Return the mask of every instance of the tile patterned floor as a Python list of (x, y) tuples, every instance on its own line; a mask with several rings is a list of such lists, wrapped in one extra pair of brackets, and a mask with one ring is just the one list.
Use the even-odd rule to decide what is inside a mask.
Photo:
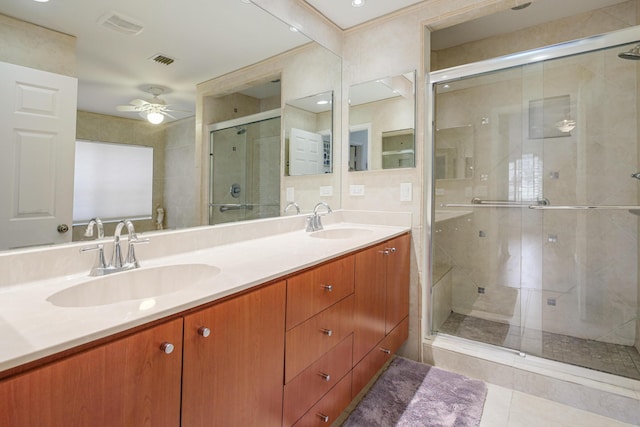
[(488, 392), (481, 421), (480, 427), (538, 427), (542, 426), (555, 427), (626, 427), (631, 425), (623, 422), (531, 395), (490, 384), (487, 384)]
[[(536, 334), (541, 341), (541, 352), (522, 350), (529, 353), (549, 359), (630, 378), (640, 380), (640, 354), (634, 347), (600, 342), (551, 333), (545, 332)], [(519, 328), (515, 328), (503, 323), (481, 319), (456, 313), (452, 313), (441, 327), (439, 332), (468, 339), (519, 350), (521, 346), (521, 340)]]

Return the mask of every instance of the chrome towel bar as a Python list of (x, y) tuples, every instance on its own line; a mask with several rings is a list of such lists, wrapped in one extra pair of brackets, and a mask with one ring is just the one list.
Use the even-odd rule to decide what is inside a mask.
[(254, 207), (279, 207), (279, 204), (227, 204), (209, 203), (209, 207), (219, 207), (220, 212), (225, 212), (231, 210), (238, 210), (242, 209), (253, 210)]
[(548, 199), (544, 198), (534, 201), (519, 201), (497, 200), (483, 200), (476, 197), (471, 200), (471, 203), (466, 204), (464, 203), (451, 203), (441, 204), (441, 207), (462, 207), (469, 208), (467, 207), (506, 208), (528, 208), (532, 206), (550, 206), (550, 203)]
[(531, 205), (528, 209), (545, 210), (640, 210), (640, 206), (632, 205), (575, 205), (543, 206)]

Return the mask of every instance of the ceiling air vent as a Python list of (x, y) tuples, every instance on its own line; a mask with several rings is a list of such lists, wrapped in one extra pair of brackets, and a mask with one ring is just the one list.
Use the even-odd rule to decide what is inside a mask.
[(165, 65), (169, 65), (176, 61), (172, 58), (168, 56), (161, 54), (157, 54), (153, 56), (150, 59), (157, 63)]
[(134, 19), (114, 11), (111, 11), (101, 17), (98, 22), (101, 26), (129, 35), (138, 35), (143, 31), (144, 27), (142, 23)]

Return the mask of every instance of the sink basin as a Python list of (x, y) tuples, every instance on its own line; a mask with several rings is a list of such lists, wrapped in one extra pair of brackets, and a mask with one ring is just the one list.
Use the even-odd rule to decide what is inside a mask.
[(219, 268), (204, 264), (179, 264), (157, 267), (137, 269), (95, 278), (56, 293), (46, 299), (54, 305), (62, 307), (81, 307), (98, 306), (139, 299), (151, 298), (175, 292), (204, 283), (220, 272)]
[(310, 234), (310, 236), (315, 238), (332, 239), (345, 239), (362, 237), (372, 233), (372, 230), (364, 228), (336, 228), (332, 229), (326, 229), (317, 231)]

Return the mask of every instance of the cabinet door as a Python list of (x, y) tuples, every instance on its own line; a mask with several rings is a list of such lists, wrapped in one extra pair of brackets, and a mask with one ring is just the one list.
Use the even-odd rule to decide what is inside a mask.
[(389, 241), (385, 243), (385, 251), (389, 252), (386, 258), (387, 266), (386, 279), (387, 283), (386, 298), (386, 317), (385, 321), (386, 325), (385, 330), (386, 334), (390, 333), (409, 313), (409, 293), (410, 271), (410, 235), (406, 234)]
[[(285, 321), (285, 282), (283, 281), (242, 295), (189, 315), (185, 316), (182, 421), (182, 426), (282, 426), (284, 337)], [(209, 334), (202, 328), (209, 328)]]
[(385, 243), (355, 254), (355, 290), (354, 313), (354, 353), (353, 360), (354, 364), (361, 360), (385, 335), (386, 274)]
[[(0, 426), (38, 427), (131, 426), (180, 426), (180, 387), (182, 344), (182, 319), (177, 319), (161, 325), (95, 348), (0, 382)], [(165, 341), (175, 346), (169, 355), (160, 349)]]

